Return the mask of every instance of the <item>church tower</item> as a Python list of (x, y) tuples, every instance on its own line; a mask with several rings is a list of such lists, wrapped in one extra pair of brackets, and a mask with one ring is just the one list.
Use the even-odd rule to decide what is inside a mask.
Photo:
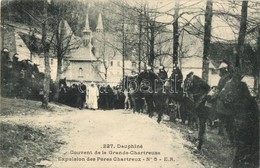
[(103, 25), (102, 16), (100, 12), (99, 14), (98, 21), (96, 29), (96, 32), (103, 32)]
[(89, 23), (88, 14), (86, 15), (86, 19), (85, 26), (83, 32), (83, 42), (84, 46), (90, 46), (91, 45), (92, 33), (91, 29), (90, 28)]

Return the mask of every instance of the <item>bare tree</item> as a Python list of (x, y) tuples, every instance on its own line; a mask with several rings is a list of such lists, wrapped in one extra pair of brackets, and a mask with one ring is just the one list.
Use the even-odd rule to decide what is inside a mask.
[(260, 27), (258, 25), (258, 32), (257, 47), (257, 65), (256, 63), (257, 67), (256, 65), (257, 68), (256, 75), (255, 75), (258, 80), (255, 80), (258, 82), (255, 82), (259, 84), (257, 84), (258, 90), (258, 99), (260, 99), (260, 78), (259, 80), (260, 76)]
[(236, 65), (237, 67), (241, 67), (243, 66), (242, 63), (242, 59), (243, 61), (242, 57), (244, 52), (244, 45), (246, 33), (247, 27), (247, 13), (248, 5), (248, 1), (244, 1), (242, 2), (241, 17), (240, 26), (238, 40), (237, 50), (236, 61)]
[(104, 72), (100, 72), (100, 73), (104, 73), (105, 79), (106, 83), (107, 82), (108, 70), (110, 66), (111, 66), (110, 61), (113, 60), (116, 55), (117, 51), (116, 47), (115, 49), (116, 44), (113, 41), (112, 36), (110, 39), (110, 35), (106, 36), (106, 34), (104, 31), (101, 35), (101, 36), (97, 41), (95, 45), (95, 49), (96, 47), (98, 51), (98, 55), (96, 55), (101, 63), (104, 69)]
[(148, 7), (148, 5), (146, 4), (135, 2), (131, 5), (126, 2), (120, 1), (114, 1), (113, 3), (120, 8), (124, 8), (126, 10), (123, 10), (126, 14), (123, 16), (123, 13), (118, 13), (119, 17), (121, 15), (123, 19), (121, 19), (121, 24), (124, 20), (125, 24), (123, 25), (129, 25), (133, 27), (138, 26), (139, 30), (131, 30), (124, 34), (128, 37), (125, 40), (126, 47), (124, 47), (126, 52), (125, 55), (131, 55), (132, 50), (138, 50), (138, 72), (141, 68), (141, 61), (146, 65), (147, 64), (153, 67), (155, 66), (154, 64), (155, 60), (164, 55), (160, 52), (156, 51), (156, 50), (160, 44), (158, 43), (169, 43), (172, 37), (167, 37), (167, 40), (158, 40), (160, 35), (161, 34), (167, 32), (166, 25), (170, 25), (172, 23), (167, 23), (157, 22), (157, 18), (165, 14), (164, 13), (160, 13), (157, 8), (153, 9)]
[(177, 65), (178, 63), (178, 55), (179, 39), (179, 33), (178, 26), (179, 10), (179, 1), (177, 0), (175, 3), (175, 12), (174, 16), (173, 29), (173, 42), (174, 40), (173, 45), (173, 64)]
[[(143, 12), (142, 10), (139, 14), (138, 27), (139, 27), (138, 36), (138, 71), (140, 74), (141, 70), (141, 64), (142, 50), (142, 46), (143, 42), (142, 42), (143, 26), (142, 24), (143, 20)], [(141, 9), (143, 9), (143, 7), (141, 4)]]
[(50, 84), (50, 73), (49, 56), (49, 44), (47, 42), (47, 28), (46, 28), (48, 24), (48, 20), (47, 9), (48, 5), (46, 0), (44, 3), (43, 10), (43, 18), (45, 18), (42, 23), (42, 42), (44, 53), (44, 58), (45, 72), (44, 76), (43, 91), (42, 107), (47, 109), (49, 100)]
[[(227, 24), (232, 31), (234, 35), (234, 37), (238, 39), (238, 41), (235, 45), (233, 55), (234, 53), (234, 60), (230, 58), (229, 60), (238, 66), (239, 66), (241, 71), (245, 74), (254, 76), (254, 90), (257, 94), (259, 77), (258, 69), (259, 65), (257, 61), (259, 56), (257, 54), (257, 45), (258, 29), (260, 22), (259, 12), (260, 8), (260, 2), (256, 1), (252, 1), (244, 2), (230, 0), (226, 2), (226, 5), (222, 5), (224, 4), (219, 2), (214, 3), (218, 6), (218, 9), (214, 11), (214, 15), (218, 17)], [(228, 44), (229, 43), (233, 44), (233, 42), (229, 42), (226, 40)], [(241, 9), (241, 11), (238, 10)]]
[(211, 29), (212, 15), (212, 11), (213, 1), (211, 0), (207, 0), (205, 15), (204, 35), (204, 42), (203, 57), (202, 74), (202, 79), (205, 79), (203, 80), (208, 81), (209, 65), (209, 58), (208, 60), (209, 54), (209, 48), (211, 36)]
[(67, 21), (68, 18), (71, 17), (71, 22), (72, 22), (77, 19), (74, 15), (70, 16), (74, 9), (71, 5), (71, 2), (64, 1), (60, 1), (51, 4), (52, 16), (50, 20), (51, 33), (52, 33), (55, 38), (51, 43), (51, 46), (55, 55), (57, 58), (57, 67), (56, 80), (55, 84), (58, 91), (55, 93), (54, 97), (54, 101), (57, 101), (59, 96), (59, 82), (64, 71), (66, 71), (67, 66), (66, 68), (63, 64), (64, 57), (70, 53), (73, 50), (78, 48), (80, 44), (80, 40), (75, 35)]

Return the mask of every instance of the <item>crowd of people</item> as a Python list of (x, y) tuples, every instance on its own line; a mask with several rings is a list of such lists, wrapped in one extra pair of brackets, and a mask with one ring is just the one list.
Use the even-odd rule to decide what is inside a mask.
[(100, 109), (104, 110), (115, 109), (123, 109), (124, 107), (124, 103), (125, 97), (124, 93), (120, 87), (118, 86), (111, 87), (110, 85), (102, 84), (100, 84), (93, 82), (86, 84), (83, 83), (83, 82), (72, 84), (69, 88), (66, 83), (66, 79), (62, 79), (60, 83), (59, 98), (59, 102), (67, 105), (81, 109), (87, 108), (93, 110)]

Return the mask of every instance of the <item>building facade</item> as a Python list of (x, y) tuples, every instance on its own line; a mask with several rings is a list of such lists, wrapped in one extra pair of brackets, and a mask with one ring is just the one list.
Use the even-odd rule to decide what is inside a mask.
[(64, 72), (62, 75), (62, 77), (67, 79), (68, 84), (70, 85), (74, 83), (81, 82), (89, 83), (92, 82), (100, 83), (104, 81), (104, 80), (101, 76), (98, 69), (100, 63), (99, 61), (94, 54), (93, 49), (92, 40), (93, 36), (89, 26), (88, 14), (86, 17), (85, 27), (82, 33), (83, 35), (81, 38), (77, 49), (72, 51), (68, 53), (68, 56), (64, 59), (63, 68)]

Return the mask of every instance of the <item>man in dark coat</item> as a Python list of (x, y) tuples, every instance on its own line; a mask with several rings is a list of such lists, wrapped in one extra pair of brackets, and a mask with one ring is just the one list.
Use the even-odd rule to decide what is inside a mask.
[(86, 85), (83, 84), (83, 82), (79, 82), (81, 83), (78, 85), (78, 95), (77, 102), (77, 106), (79, 109), (83, 109), (84, 108), (84, 104), (86, 101)]
[(231, 74), (228, 67), (229, 66), (226, 62), (222, 62), (219, 67), (219, 69), (218, 67), (220, 77), (221, 77), (218, 83), (218, 90), (221, 91), (224, 87), (228, 80), (229, 81), (231, 78)]
[(166, 80), (168, 77), (167, 73), (164, 68), (164, 66), (160, 66), (159, 68), (159, 72), (158, 75), (162, 80)]
[[(219, 135), (223, 135), (223, 131), (224, 127), (225, 127), (229, 137), (231, 143), (233, 143), (234, 138), (233, 131), (233, 126), (234, 120), (230, 112), (230, 110), (227, 110), (225, 107), (225, 102), (220, 98), (222, 97), (218, 96), (216, 103), (216, 112), (218, 117), (220, 121), (219, 126)], [(219, 95), (220, 95), (220, 94), (228, 81), (231, 79), (231, 75), (228, 69), (228, 65), (226, 62), (222, 62), (219, 67), (219, 74), (221, 78), (220, 79), (217, 87)]]
[(173, 69), (172, 73), (169, 79), (170, 79), (172, 89), (171, 87), (171, 90), (175, 92), (173, 93), (180, 93), (182, 90), (182, 86), (181, 88), (183, 80), (183, 75), (181, 71), (177, 65), (175, 65)]
[(114, 108), (114, 94), (113, 90), (110, 85), (107, 85), (106, 89), (107, 93), (106, 100), (106, 108), (110, 110)]
[(158, 77), (153, 71), (150, 66), (147, 66), (146, 70), (145, 70), (138, 75), (137, 79), (136, 79), (139, 86), (140, 91), (144, 93), (153, 93), (155, 88), (155, 79), (158, 79)]
[(234, 157), (232, 161), (232, 168), (244, 168), (246, 167), (255, 168), (259, 167), (259, 110), (257, 106), (257, 102), (255, 100), (250, 94), (249, 90), (245, 82), (241, 82), (242, 77), (238, 70), (232, 74), (232, 78), (225, 85), (223, 90), (219, 93), (218, 97), (224, 104), (223, 109), (230, 115), (226, 115), (226, 125), (229, 124), (229, 131), (227, 126), (227, 131), (230, 137), (230, 131), (234, 142), (233, 144), (235, 153)]
[(80, 90), (81, 92), (80, 93), (82, 101), (80, 105), (81, 108), (84, 108), (84, 105), (86, 101), (86, 88), (87, 90), (85, 83), (84, 85), (82, 81), (80, 85)]
[(136, 79), (138, 86), (139, 89), (137, 90), (139, 91), (144, 95), (145, 101), (147, 105), (147, 109), (149, 117), (153, 117), (154, 105), (153, 98), (153, 94), (155, 90), (155, 80), (159, 78), (158, 77), (152, 70), (150, 66), (147, 66), (147, 67), (144, 71), (140, 73)]
[(99, 89), (100, 94), (99, 92), (98, 106), (99, 108), (105, 110), (106, 108), (106, 101), (107, 93), (105, 84), (102, 84)]

